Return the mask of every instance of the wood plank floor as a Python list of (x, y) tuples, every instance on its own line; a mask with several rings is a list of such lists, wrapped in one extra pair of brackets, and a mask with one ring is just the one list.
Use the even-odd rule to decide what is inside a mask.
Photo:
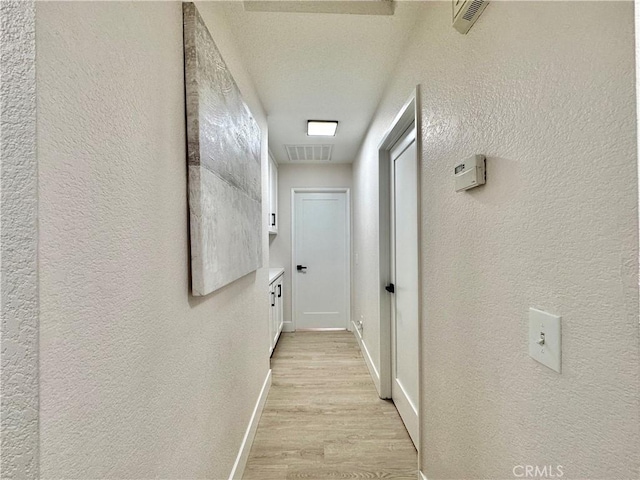
[(349, 332), (296, 332), (282, 335), (272, 358), (273, 382), (258, 428), (244, 475), (244, 480), (275, 480), (365, 478), (408, 479), (415, 480), (417, 476), (417, 453), (392, 402), (379, 399), (353, 334)]

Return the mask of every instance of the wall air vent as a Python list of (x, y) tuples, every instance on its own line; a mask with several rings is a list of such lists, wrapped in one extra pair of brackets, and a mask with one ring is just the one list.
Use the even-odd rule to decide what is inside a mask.
[(488, 0), (452, 0), (453, 27), (461, 33), (466, 34), (477, 20), (484, 10), (489, 2)]
[(331, 161), (332, 147), (334, 146), (330, 144), (325, 144), (323, 145), (285, 145), (285, 146), (290, 162), (308, 161)]

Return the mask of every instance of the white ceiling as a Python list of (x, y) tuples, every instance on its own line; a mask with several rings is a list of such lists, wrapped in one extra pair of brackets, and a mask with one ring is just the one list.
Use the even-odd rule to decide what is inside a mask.
[[(229, 2), (225, 9), (241, 55), (253, 80), (268, 117), (270, 149), (278, 163), (289, 163), (284, 144), (322, 144), (329, 143), (334, 145), (331, 163), (348, 163), (354, 160), (388, 79), (402, 49), (416, 21), (416, 2), (397, 3), (394, 15), (368, 15), (245, 11), (242, 2)], [(307, 137), (305, 124), (308, 119), (340, 121), (336, 137)]]

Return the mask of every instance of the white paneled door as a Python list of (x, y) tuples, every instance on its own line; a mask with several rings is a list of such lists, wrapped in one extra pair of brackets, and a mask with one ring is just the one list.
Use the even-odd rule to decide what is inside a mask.
[(293, 310), (295, 329), (308, 329), (347, 328), (349, 319), (350, 274), (349, 267), (349, 197), (348, 190), (318, 190), (308, 191), (293, 189), (293, 226), (292, 230), (293, 258)]
[(390, 151), (392, 186), (392, 228), (391, 269), (393, 297), (392, 304), (392, 398), (415, 445), (418, 445), (418, 311), (419, 307), (418, 296), (418, 172), (415, 127), (411, 127)]

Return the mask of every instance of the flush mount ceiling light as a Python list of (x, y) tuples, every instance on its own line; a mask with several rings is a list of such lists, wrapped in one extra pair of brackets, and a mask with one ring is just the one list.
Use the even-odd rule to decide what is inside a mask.
[(308, 120), (307, 125), (307, 136), (335, 136), (338, 124), (338, 121)]

